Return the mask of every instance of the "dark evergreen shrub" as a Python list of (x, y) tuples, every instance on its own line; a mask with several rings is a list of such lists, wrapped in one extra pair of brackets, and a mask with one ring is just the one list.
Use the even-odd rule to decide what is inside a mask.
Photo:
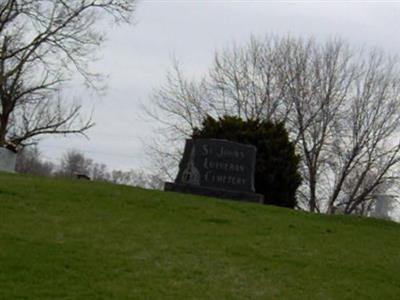
[(202, 127), (194, 129), (192, 138), (213, 138), (224, 139), (241, 143), (254, 145), (257, 149), (257, 153), (255, 179), (255, 186), (256, 192), (264, 195), (264, 203), (274, 205), (291, 208), (296, 207), (296, 202), (295, 193), (301, 182), (301, 177), (298, 171), (298, 167), (300, 159), (296, 154), (294, 144), (289, 141), (288, 134), (282, 123), (275, 124), (268, 121), (252, 120), (244, 121), (238, 117), (226, 116), (217, 120), (209, 116), (203, 121)]

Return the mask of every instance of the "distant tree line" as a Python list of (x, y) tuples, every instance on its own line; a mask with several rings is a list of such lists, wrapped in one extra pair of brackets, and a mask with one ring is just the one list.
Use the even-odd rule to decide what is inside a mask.
[(75, 150), (70, 150), (63, 154), (60, 160), (59, 164), (54, 163), (44, 160), (41, 153), (36, 146), (24, 148), (17, 156), (16, 171), (19, 173), (31, 174), (33, 175), (59, 177), (71, 179), (77, 179), (79, 174), (79, 176), (84, 175), (95, 181), (100, 181), (146, 188), (151, 189), (162, 189), (163, 182), (159, 176), (136, 170), (123, 171), (121, 170), (113, 170), (109, 171), (106, 165), (102, 163), (98, 163), (87, 157), (82, 152)]

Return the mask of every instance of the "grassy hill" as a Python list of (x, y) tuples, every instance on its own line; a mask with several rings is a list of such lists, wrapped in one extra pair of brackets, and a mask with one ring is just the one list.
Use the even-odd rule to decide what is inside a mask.
[(129, 187), (78, 181), (69, 181), (4, 174), (0, 174), (0, 299), (253, 299), (400, 299), (400, 225), (385, 221), (342, 216), (334, 217), (310, 214), (272, 207), (178, 194), (143, 190)]

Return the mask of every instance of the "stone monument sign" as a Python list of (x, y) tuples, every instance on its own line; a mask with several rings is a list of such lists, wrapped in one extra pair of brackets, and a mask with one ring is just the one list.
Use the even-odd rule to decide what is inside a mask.
[(178, 174), (175, 183), (165, 183), (165, 190), (205, 195), (210, 196), (256, 202), (262, 202), (263, 196), (255, 193), (254, 184), (254, 177), (256, 157), (256, 147), (224, 140), (214, 139), (197, 139), (193, 140), (186, 140), (185, 150), (180, 165)]

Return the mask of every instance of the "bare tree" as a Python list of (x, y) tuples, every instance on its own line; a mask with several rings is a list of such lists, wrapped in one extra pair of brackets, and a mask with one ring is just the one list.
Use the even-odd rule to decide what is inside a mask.
[(93, 162), (89, 168), (89, 176), (92, 180), (97, 181), (110, 181), (111, 177), (110, 173), (107, 171), (107, 167), (105, 164), (101, 163), (97, 163)]
[(85, 156), (83, 153), (77, 150), (69, 150), (62, 156), (58, 172), (55, 175), (70, 178), (75, 178), (79, 174), (90, 176), (91, 167), (93, 163), (93, 161)]
[[(213, 64), (207, 74), (198, 80), (188, 81), (176, 66), (164, 86), (155, 92), (153, 99), (153, 110), (159, 113), (153, 115), (163, 122), (164, 136), (171, 137), (176, 141), (189, 137), (194, 127), (199, 126), (206, 113), (214, 116), (235, 115), (245, 119), (264, 119), (284, 122), (302, 160), (301, 170), (304, 182), (298, 193), (298, 199), (303, 208), (316, 212), (334, 213), (340, 211), (351, 213), (366, 211), (372, 202), (378, 187), (387, 186), (385, 179), (394, 169), (398, 163), (400, 146), (397, 133), (400, 128), (400, 74), (397, 60), (376, 50), (365, 52), (353, 49), (342, 40), (331, 40), (321, 45), (313, 39), (306, 40), (289, 37), (280, 38), (268, 36), (264, 40), (252, 38), (249, 44), (242, 47), (235, 46), (216, 53)], [(165, 155), (161, 158), (171, 163), (176, 159), (171, 150), (171, 144), (167, 144), (170, 159)], [(164, 154), (159, 148), (159, 154)]]
[(398, 164), (399, 160), (400, 145), (397, 132), (400, 128), (400, 78), (397, 60), (385, 57), (382, 53), (374, 51), (358, 65), (358, 75), (352, 82), (352, 90), (341, 112), (340, 125), (335, 123), (335, 137), (330, 148), (332, 161), (338, 161), (342, 163), (330, 166), (335, 179), (334, 186), (328, 202), (328, 210), (332, 211), (339, 198), (344, 199), (345, 213), (352, 213), (363, 203), (369, 201), (379, 187), (381, 193), (383, 186), (390, 187), (386, 179)]
[(80, 114), (81, 108), (79, 104), (67, 103), (61, 97), (62, 86), (70, 80), (76, 71), (85, 78), (87, 85), (98, 89), (98, 75), (90, 72), (88, 64), (95, 58), (93, 54), (103, 41), (103, 34), (96, 26), (99, 20), (111, 16), (114, 22), (128, 22), (136, 1), (132, 0), (84, 0), (74, 1), (52, 0), (1, 0), (0, 6), (0, 146), (10, 143), (17, 145), (23, 145), (28, 144), (38, 136), (45, 134), (65, 134), (74, 133), (81, 134), (94, 124), (89, 120), (81, 120)]
[(158, 131), (160, 139), (152, 142), (149, 149), (156, 169), (161, 169), (167, 179), (173, 178), (180, 159), (183, 140), (191, 135), (194, 128), (199, 127), (207, 115), (217, 118), (226, 115), (236, 115), (246, 120), (251, 119), (265, 119), (277, 121), (283, 121), (287, 116), (287, 110), (282, 99), (282, 79), (278, 76), (280, 68), (276, 47), (280, 43), (279, 39), (271, 38), (262, 43), (252, 37), (249, 44), (242, 48), (235, 46), (216, 53), (210, 71), (204, 77), (197, 80), (190, 80), (185, 77), (178, 62), (174, 60), (172, 69), (167, 74), (165, 84), (155, 91), (149, 104), (145, 106), (146, 113), (161, 125)]
[(337, 134), (334, 129), (338, 122), (340, 107), (345, 103), (351, 83), (355, 76), (354, 67), (351, 62), (351, 53), (347, 46), (341, 41), (331, 41), (320, 47), (311, 39), (306, 41), (291, 39), (285, 39), (279, 47), (281, 65), (280, 75), (284, 82), (282, 86), (282, 99), (286, 104), (288, 114), (286, 125), (297, 145), (298, 151), (302, 156), (303, 168), (303, 177), (306, 183), (299, 191), (298, 200), (306, 204), (310, 211), (322, 211), (320, 205), (324, 203), (323, 198), (330, 193), (329, 186), (333, 176), (329, 173), (327, 156), (330, 151), (328, 144)]

